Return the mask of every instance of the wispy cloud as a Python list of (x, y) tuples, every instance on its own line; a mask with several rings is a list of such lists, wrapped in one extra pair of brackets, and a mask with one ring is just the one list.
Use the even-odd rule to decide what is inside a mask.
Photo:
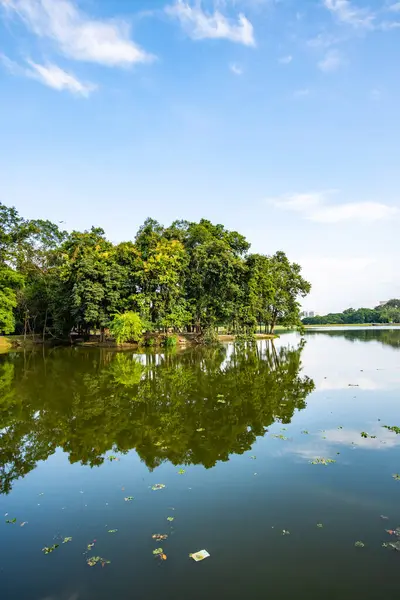
[(331, 50), (326, 53), (323, 59), (318, 62), (318, 67), (321, 71), (326, 72), (332, 72), (338, 69), (343, 63), (341, 55), (338, 50)]
[(185, 0), (176, 0), (173, 5), (169, 5), (164, 9), (168, 15), (174, 18), (178, 19), (184, 29), (190, 37), (197, 40), (206, 39), (225, 39), (230, 41), (248, 46), (255, 46), (255, 42), (253, 25), (243, 14), (239, 14), (237, 20), (230, 19), (217, 10), (212, 13), (208, 13), (203, 10), (199, 1), (192, 5)]
[(0, 55), (0, 60), (5, 68), (13, 75), (27, 77), (38, 81), (45, 85), (58, 91), (67, 91), (75, 95), (87, 97), (96, 89), (96, 86), (90, 83), (84, 83), (71, 74), (65, 71), (56, 65), (52, 64), (41, 65), (31, 60), (26, 61), (29, 67), (22, 66), (11, 60), (6, 55)]
[(130, 31), (128, 23), (124, 21), (92, 19), (85, 13), (79, 9), (74, 0), (0, 0), (0, 4), (23, 21), (28, 29), (38, 36), (52, 40), (58, 50), (67, 57), (77, 60), (97, 63), (108, 66), (123, 66), (150, 61), (153, 57), (141, 48), (130, 39)]
[(375, 15), (367, 8), (360, 8), (356, 6), (349, 0), (324, 0), (324, 6), (341, 22), (349, 25), (355, 28), (362, 28), (369, 29), (373, 28), (373, 23), (375, 19)]
[(305, 218), (314, 222), (329, 224), (333, 224), (347, 221), (366, 222), (372, 222), (387, 219), (399, 213), (399, 210), (395, 207), (377, 202), (356, 202), (336, 204), (332, 204), (330, 198), (337, 191), (333, 190), (327, 190), (327, 191), (291, 194), (277, 198), (269, 199), (269, 202), (281, 209), (295, 211), (301, 213)]
[(400, 12), (400, 2), (395, 2), (395, 3), (389, 6), (389, 10), (393, 12)]
[(231, 72), (238, 76), (242, 75), (243, 73), (243, 68), (239, 65), (235, 63), (231, 63), (229, 66)]
[(291, 63), (293, 59), (294, 58), (290, 55), (286, 55), (288, 56), (284, 56), (279, 59), (279, 63), (285, 65), (287, 65)]

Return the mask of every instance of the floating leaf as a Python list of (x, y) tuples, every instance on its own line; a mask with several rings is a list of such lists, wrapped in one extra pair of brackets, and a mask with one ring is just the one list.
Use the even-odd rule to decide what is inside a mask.
[(162, 547), (158, 548), (154, 550), (153, 551), (153, 555), (158, 555), (163, 553), (163, 549), (161, 548)]
[(218, 393), (217, 398), (224, 398), (224, 395), (223, 394), (219, 394)]
[(307, 434), (308, 436), (309, 432), (308, 430), (304, 430), (300, 432), (302, 433), (300, 434)]
[(222, 399), (217, 400), (218, 403), (226, 404), (226, 401)]
[(117, 532), (119, 530), (117, 529), (111, 529), (107, 531), (109, 532), (108, 533), (112, 534)]
[(198, 432), (202, 432), (206, 430), (203, 428), (199, 428), (195, 430)]
[(254, 460), (257, 458), (255, 457), (257, 456), (253, 455), (249, 457), (251, 458), (250, 459)]
[(361, 432), (361, 437), (366, 438), (376, 439), (376, 436), (371, 435), (366, 432)]
[(110, 455), (108, 458), (108, 459), (110, 462), (114, 461), (118, 461), (120, 460), (117, 456), (113, 455)]
[(396, 474), (398, 473), (392, 475), (392, 476), (395, 480), (399, 480), (400, 482), (400, 474)]
[(49, 547), (44, 547), (41, 551), (45, 553), (43, 554), (47, 554), (51, 553), (59, 547), (59, 544), (54, 544), (53, 546)]
[(181, 468), (180, 470), (179, 468), (178, 474), (182, 475), (185, 474), (185, 470)]
[(321, 464), (325, 466), (329, 464), (336, 463), (336, 460), (331, 459), (321, 457), (323, 458), (317, 458), (312, 461), (310, 461), (310, 464), (314, 465), (319, 464)]
[(125, 497), (124, 500), (125, 502), (129, 502), (133, 500), (135, 498), (131, 496), (127, 496), (129, 497)]
[(88, 566), (93, 567), (100, 563), (103, 568), (106, 564), (110, 564), (112, 562), (99, 556), (92, 556), (87, 559), (87, 562)]
[(396, 426), (390, 426), (384, 425), (383, 427), (387, 429), (392, 432), (397, 433), (395, 434), (400, 434), (400, 427)]
[(343, 426), (339, 426), (338, 429), (343, 429)]
[(271, 434), (271, 438), (272, 437), (276, 439), (286, 440), (289, 439), (281, 434)]
[(169, 516), (168, 515), (167, 520), (170, 522), (174, 521), (174, 517)]
[(5, 521), (8, 524), (15, 524), (17, 520), (18, 519), (14, 518), (10, 520), (9, 519)]
[(67, 543), (71, 542), (73, 538), (71, 537), (65, 537), (62, 543), (64, 544)]
[(168, 535), (166, 534), (153, 534), (152, 537), (152, 539), (154, 539), (158, 541), (162, 541), (167, 539), (168, 537)]
[(318, 523), (317, 526), (317, 528), (323, 528), (323, 524), (322, 523)]
[(151, 489), (154, 490), (160, 490), (165, 488), (166, 487), (165, 484), (157, 484), (153, 485)]
[(167, 555), (164, 553), (163, 553), (159, 555), (160, 559), (163, 560), (167, 560)]
[(96, 540), (92, 541), (94, 542), (88, 544), (87, 547), (87, 549), (88, 551), (92, 549), (94, 546), (96, 542)]
[(355, 547), (359, 547), (361, 548), (365, 547), (365, 544), (361, 541), (356, 541), (355, 543)]

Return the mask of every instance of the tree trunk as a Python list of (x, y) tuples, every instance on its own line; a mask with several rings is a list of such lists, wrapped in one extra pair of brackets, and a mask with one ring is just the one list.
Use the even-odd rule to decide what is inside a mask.
[(46, 307), (45, 318), (43, 329), (43, 335), (42, 340), (44, 344), (45, 339), (45, 335), (47, 323), (48, 309)]

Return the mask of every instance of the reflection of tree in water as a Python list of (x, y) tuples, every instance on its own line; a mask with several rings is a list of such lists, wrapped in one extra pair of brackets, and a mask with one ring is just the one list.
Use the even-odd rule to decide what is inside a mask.
[(386, 329), (377, 329), (373, 327), (362, 329), (353, 329), (343, 330), (337, 329), (328, 330), (322, 329), (316, 330), (310, 329), (305, 331), (307, 335), (319, 335), (323, 334), (332, 337), (343, 337), (352, 342), (360, 341), (367, 342), (378, 342), (384, 345), (389, 345), (394, 348), (400, 348), (400, 328)]
[(134, 357), (130, 354), (88, 349), (59, 349), (42, 356), (30, 354), (28, 364), (23, 354), (3, 357), (0, 366), (0, 461), (1, 493), (10, 491), (13, 481), (33, 469), (39, 460), (45, 460), (58, 446), (68, 453), (70, 461), (94, 466), (102, 463), (107, 450), (126, 452), (134, 448), (150, 470), (168, 459), (174, 464), (201, 464), (211, 468), (218, 460), (228, 460), (230, 453), (243, 453), (276, 420), (289, 424), (295, 410), (305, 409), (305, 398), (314, 388), (313, 380), (300, 375), (302, 347), (276, 349), (270, 342), (263, 350), (255, 345), (236, 347), (228, 355), (225, 347), (209, 348), (193, 348), (180, 353), (150, 354)]

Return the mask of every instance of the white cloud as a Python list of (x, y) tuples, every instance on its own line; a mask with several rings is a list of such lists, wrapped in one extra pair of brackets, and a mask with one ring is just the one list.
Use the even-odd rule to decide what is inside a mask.
[(337, 50), (329, 50), (326, 54), (322, 60), (318, 62), (318, 67), (321, 71), (326, 72), (332, 72), (336, 70), (341, 66), (342, 62), (342, 58), (340, 54)]
[(398, 213), (398, 209), (378, 202), (361, 202), (359, 203), (353, 203), (341, 204), (334, 206), (327, 206), (312, 212), (306, 217), (314, 222), (325, 223), (335, 223), (352, 220), (358, 222), (372, 222), (386, 219)]
[(295, 90), (293, 94), (294, 98), (303, 98), (309, 96), (310, 92), (310, 90), (306, 88), (302, 89)]
[(324, 0), (324, 6), (332, 13), (336, 16), (338, 20), (355, 28), (362, 28), (369, 29), (373, 28), (373, 23), (375, 16), (369, 9), (356, 7), (348, 0)]
[(85, 83), (80, 81), (73, 75), (65, 71), (54, 64), (41, 65), (30, 60), (26, 60), (30, 68), (22, 66), (11, 60), (6, 55), (0, 55), (0, 60), (8, 71), (13, 75), (26, 77), (37, 80), (47, 86), (59, 91), (68, 91), (75, 95), (79, 95), (84, 97), (88, 97), (92, 91), (96, 90), (96, 86), (90, 83)]
[(393, 12), (400, 12), (400, 2), (397, 2), (389, 6), (389, 10)]
[(153, 58), (130, 39), (129, 25), (124, 21), (92, 19), (78, 8), (73, 0), (0, 0), (0, 4), (20, 17), (30, 31), (41, 37), (50, 39), (55, 43), (58, 50), (66, 56), (79, 61), (93, 62), (109, 66), (124, 66), (148, 61)]
[(248, 46), (255, 46), (254, 30), (252, 24), (243, 14), (239, 14), (237, 21), (233, 21), (225, 16), (217, 10), (211, 14), (205, 12), (201, 7), (201, 3), (196, 2), (193, 6), (185, 0), (177, 0), (174, 4), (170, 5), (165, 8), (166, 13), (172, 17), (177, 18), (189, 36), (194, 39), (225, 39), (230, 41)]
[(239, 76), (243, 74), (243, 68), (238, 65), (234, 63), (233, 63), (229, 65), (229, 67), (232, 73)]
[(278, 207), (285, 210), (289, 210), (301, 213), (307, 219), (315, 222), (329, 224), (355, 220), (357, 223), (368, 222), (373, 222), (386, 219), (399, 213), (398, 208), (377, 202), (357, 202), (337, 204), (329, 204), (329, 197), (337, 190), (326, 190), (328, 191), (305, 193), (298, 193), (286, 195), (278, 198), (270, 199), (268, 201)]
[(66, 90), (74, 94), (86, 97), (97, 88), (92, 84), (84, 83), (80, 81), (74, 76), (53, 64), (41, 65), (29, 60), (28, 62), (32, 69), (27, 71), (28, 76), (29, 76), (56, 90), (61, 91)]
[(290, 55), (282, 57), (279, 59), (279, 63), (282, 64), (286, 65), (291, 63), (293, 59), (294, 58)]
[(280, 208), (301, 212), (307, 212), (319, 206), (323, 202), (325, 195), (329, 192), (312, 192), (308, 193), (296, 193), (268, 200)]

